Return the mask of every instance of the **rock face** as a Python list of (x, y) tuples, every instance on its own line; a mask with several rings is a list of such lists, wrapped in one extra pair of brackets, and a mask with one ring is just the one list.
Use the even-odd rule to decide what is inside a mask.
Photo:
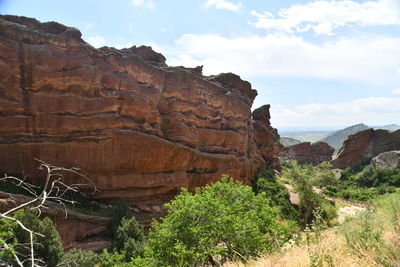
[(385, 152), (375, 157), (371, 160), (371, 164), (376, 168), (394, 169), (399, 168), (400, 168), (400, 150), (394, 150), (396, 151), (391, 151)]
[(395, 150), (400, 150), (400, 130), (395, 131), (367, 129), (356, 134), (349, 136), (345, 141), (342, 148), (339, 152), (338, 157), (333, 161), (334, 167), (342, 169), (348, 167), (353, 166), (363, 161), (376, 156), (384, 152)]
[(301, 163), (306, 163), (319, 164), (325, 161), (332, 161), (332, 156), (334, 152), (334, 148), (324, 142), (320, 142), (312, 143), (308, 142), (304, 142), (299, 144), (286, 147), (282, 150), (280, 155), (281, 159), (286, 160), (295, 160)]
[[(14, 16), (0, 16), (0, 171), (34, 176), (36, 158), (55, 165), (67, 167), (78, 165), (97, 186), (100, 191), (95, 197), (102, 199), (120, 197), (129, 198), (132, 204), (140, 203), (157, 204), (170, 200), (182, 187), (194, 188), (217, 180), (223, 174), (228, 174), (245, 182), (249, 181), (259, 166), (267, 164), (277, 166), (277, 156), (281, 146), (277, 144), (278, 134), (269, 124), (269, 106), (265, 106), (251, 114), (251, 106), (257, 92), (251, 88), (251, 84), (230, 73), (207, 77), (201, 75), (201, 68), (170, 67), (166, 65), (164, 56), (147, 47), (135, 47), (119, 50), (107, 47), (96, 49), (83, 41), (78, 30), (55, 22), (41, 23), (34, 19)], [(69, 182), (76, 182), (76, 177), (69, 177)]]

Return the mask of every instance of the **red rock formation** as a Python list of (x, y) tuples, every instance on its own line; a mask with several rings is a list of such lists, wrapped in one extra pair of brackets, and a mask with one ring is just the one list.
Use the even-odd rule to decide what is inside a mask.
[(295, 160), (301, 163), (306, 163), (319, 164), (325, 161), (332, 161), (332, 156), (334, 152), (334, 148), (324, 142), (320, 142), (312, 143), (308, 142), (304, 142), (299, 144), (287, 147), (282, 150), (280, 157), (285, 160)]
[(22, 172), (32, 176), (37, 158), (55, 165), (69, 167), (76, 164), (84, 170), (101, 191), (95, 197), (104, 198), (127, 197), (134, 203), (145, 203), (157, 205), (171, 199), (183, 185), (191, 189), (217, 180), (223, 174), (228, 174), (245, 182), (249, 181), (258, 167), (265, 164), (276, 165), (276, 157), (280, 147), (275, 142), (278, 136), (269, 123), (269, 115), (259, 116), (255, 111), (253, 128), (251, 105), (257, 93), (249, 83), (230, 73), (207, 77), (201, 76), (201, 68), (168, 67), (163, 56), (147, 47), (135, 47), (119, 50), (107, 47), (96, 49), (83, 41), (79, 31), (54, 22), (42, 23), (30, 18), (0, 15), (0, 170), (15, 173)]
[(333, 162), (335, 167), (343, 169), (344, 168), (356, 165), (364, 160), (374, 157), (384, 152), (394, 150), (400, 150), (400, 130), (395, 131), (391, 131), (379, 129), (377, 130), (372, 129), (368, 129), (357, 133), (353, 135), (348, 136), (343, 145), (337, 157)]
[[(271, 127), (270, 122), (270, 114), (269, 110), (271, 105), (265, 105), (253, 111), (253, 116), (254, 140), (263, 158), (268, 165), (280, 170), (279, 162), (279, 158), (275, 155), (279, 155), (279, 154), (283, 147), (279, 142), (279, 137), (278, 133), (276, 129)], [(257, 155), (252, 156), (256, 157)]]

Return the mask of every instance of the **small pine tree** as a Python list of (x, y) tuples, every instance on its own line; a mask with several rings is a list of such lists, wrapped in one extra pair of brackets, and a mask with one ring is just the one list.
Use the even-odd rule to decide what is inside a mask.
[[(61, 243), (61, 239), (59, 234), (56, 229), (52, 221), (47, 217), (41, 220), (37, 217), (39, 215), (35, 212), (25, 210), (17, 211), (16, 218), (19, 220), (29, 229), (35, 232), (43, 235), (44, 236), (34, 235), (34, 249), (36, 256), (46, 263), (46, 266), (52, 267), (57, 265), (64, 253), (63, 247)], [(14, 230), (15, 236), (19, 244), (29, 244), (30, 240), (29, 233), (17, 226)], [(15, 248), (17, 252), (21, 255), (26, 255), (25, 259), (29, 260), (28, 248), (23, 246), (16, 246)]]
[(144, 251), (145, 237), (143, 230), (140, 227), (138, 223), (134, 217), (129, 218), (123, 217), (120, 225), (116, 231), (116, 236), (117, 240), (116, 245), (117, 250), (125, 254), (125, 260), (129, 260), (135, 257), (142, 256)]

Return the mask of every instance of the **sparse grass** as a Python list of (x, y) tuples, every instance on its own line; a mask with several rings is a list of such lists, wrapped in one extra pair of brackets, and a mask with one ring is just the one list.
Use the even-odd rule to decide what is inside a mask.
[(337, 267), (344, 266), (364, 267), (373, 266), (382, 266), (393, 267), (400, 266), (400, 192), (386, 195), (380, 197), (374, 202), (375, 208), (366, 211), (355, 218), (346, 222), (333, 231), (331, 229), (321, 233), (321, 239), (306, 243), (304, 242), (273, 255), (267, 255), (256, 260), (250, 261), (246, 263), (227, 263), (223, 267), (237, 267), (247, 266), (251, 267), (288, 266), (294, 267), (307, 266)]

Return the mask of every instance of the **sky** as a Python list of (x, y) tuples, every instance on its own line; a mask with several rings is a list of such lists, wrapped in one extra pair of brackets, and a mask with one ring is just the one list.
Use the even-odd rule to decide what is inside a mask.
[(226, 72), (234, 72), (249, 81), (258, 92), (253, 109), (265, 104), (271, 104), (272, 126), (280, 128), (287, 127), (338, 128), (359, 123), (370, 125), (400, 124), (400, 0), (370, 0), (366, 1), (350, 0), (309, 0), (305, 1), (283, 0), (255, 0), (251, 1), (223, 0), (78, 0), (59, 1), (49, 0), (0, 0), (0, 13), (33, 17), (41, 21), (55, 21), (80, 29), (84, 40), (95, 47), (112, 46), (119, 48), (143, 45), (147, 45), (166, 56), (168, 65), (193, 67), (204, 64), (203, 72), (206, 76)]

